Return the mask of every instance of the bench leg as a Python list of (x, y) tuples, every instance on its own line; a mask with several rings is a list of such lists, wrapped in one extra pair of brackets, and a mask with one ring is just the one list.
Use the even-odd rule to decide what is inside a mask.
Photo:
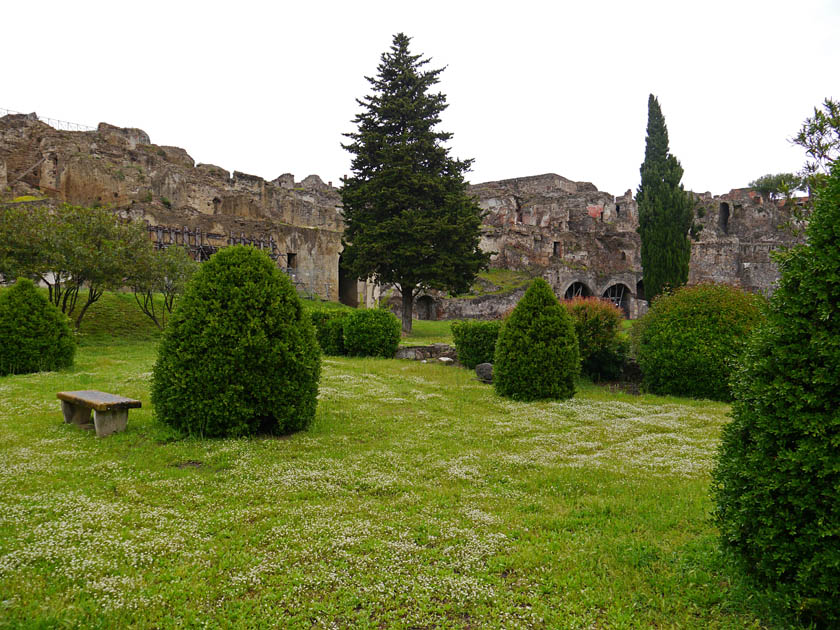
[(128, 409), (120, 409), (105, 412), (99, 411), (94, 411), (94, 423), (97, 436), (102, 437), (118, 432), (124, 431), (127, 425)]
[(90, 424), (91, 420), (90, 416), (91, 412), (90, 408), (79, 405), (75, 405), (69, 402), (62, 400), (61, 402), (65, 423), (70, 423), (78, 425)]

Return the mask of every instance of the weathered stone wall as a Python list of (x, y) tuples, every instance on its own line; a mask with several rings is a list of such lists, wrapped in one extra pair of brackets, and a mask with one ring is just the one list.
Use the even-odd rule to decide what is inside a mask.
[[(630, 191), (619, 197), (600, 191), (589, 182), (574, 182), (555, 174), (490, 182), (470, 187), (486, 213), (481, 248), (493, 252), (491, 266), (510, 269), (528, 269), (546, 278), (560, 298), (579, 291), (585, 295), (603, 296), (607, 293), (614, 294), (629, 317), (640, 315), (636, 297), (637, 285), (641, 279), (640, 242), (636, 229), (638, 222), (637, 206)], [(507, 309), (507, 299), (485, 300), (480, 317), (489, 316), (490, 302), (498, 302), (498, 309)]]
[[(0, 193), (8, 198), (33, 193), (76, 204), (107, 206), (126, 216), (144, 220), (153, 228), (150, 237), (163, 243), (188, 241), (204, 254), (240, 241), (267, 248), (302, 290), (329, 299), (372, 305), (380, 295), (380, 287), (338, 275), (343, 225), (338, 191), (314, 174), (296, 183), (292, 174), (282, 174), (273, 181), (208, 164), (197, 164), (182, 148), (152, 145), (146, 132), (101, 123), (96, 131), (80, 132), (57, 131), (31, 115), (11, 115), (0, 119)], [(491, 266), (524, 271), (546, 278), (560, 298), (580, 294), (612, 298), (631, 318), (641, 315), (646, 308), (642, 283), (637, 205), (630, 190), (618, 198), (586, 182), (574, 182), (554, 173), (478, 184), (470, 188), (485, 211), (481, 248), (493, 252)], [(761, 198), (755, 191), (740, 189), (721, 196), (695, 195), (697, 222), (703, 227), (692, 247), (689, 283), (720, 282), (769, 293), (779, 276), (769, 252), (802, 240), (790, 206)], [(495, 317), (512, 308), (520, 293), (453, 300), (433, 292), (418, 301), (417, 315), (430, 318)]]
[[(648, 306), (644, 299), (638, 229), (638, 207), (629, 189), (621, 198), (599, 191), (589, 182), (574, 182), (555, 174), (490, 182), (470, 187), (486, 214), (481, 245), (484, 250), (494, 252), (490, 266), (512, 269), (527, 269), (546, 278), (559, 297), (569, 297), (576, 293), (612, 298), (631, 317), (641, 316)], [(748, 189), (737, 189), (719, 197), (706, 193), (696, 196), (696, 222), (702, 226), (698, 239), (692, 242), (689, 283), (716, 282), (739, 286), (748, 291), (770, 293), (778, 279), (778, 270), (769, 252), (802, 241), (802, 224), (796, 221), (789, 203), (768, 200)], [(477, 302), (474, 306), (461, 305), (464, 300), (450, 300), (452, 306), (441, 304), (435, 308), (444, 316), (490, 317), (510, 309), (508, 296), (499, 296)]]
[[(13, 115), (0, 118), (0, 164), (6, 164), (9, 183), (22, 176), (8, 196), (38, 192), (59, 200), (80, 205), (103, 205), (132, 218), (145, 220), (151, 227), (163, 227), (201, 235), (199, 241), (210, 250), (237, 242), (265, 242), (280, 266), (287, 269), (301, 289), (330, 300), (338, 300), (338, 265), (343, 227), (338, 191), (312, 175), (297, 184), (288, 173), (269, 183), (257, 176), (236, 172), (231, 175), (219, 166), (196, 164), (183, 148), (152, 145), (147, 134), (139, 129), (123, 129), (102, 123), (95, 132), (61, 132), (29, 116)], [(160, 233), (151, 232), (155, 241)]]
[(696, 222), (703, 226), (692, 248), (689, 283), (719, 282), (741, 287), (747, 291), (767, 293), (772, 292), (779, 275), (777, 266), (769, 256), (772, 251), (802, 242), (804, 226), (793, 211), (796, 206), (804, 204), (804, 200), (778, 201), (765, 200), (757, 192), (747, 189), (734, 189), (727, 194), (713, 197), (709, 194), (697, 195)]

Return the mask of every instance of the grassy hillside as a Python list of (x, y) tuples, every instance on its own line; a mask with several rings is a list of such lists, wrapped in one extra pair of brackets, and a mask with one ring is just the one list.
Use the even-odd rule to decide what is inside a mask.
[[(143, 313), (130, 292), (107, 292), (89, 308), (83, 319), (77, 338), (81, 345), (88, 345), (92, 343), (101, 343), (116, 339), (137, 341), (159, 339), (160, 332), (154, 323)], [(401, 339), (401, 345), (424, 345), (434, 343), (452, 343), (452, 336), (448, 321), (426, 321), (418, 320), (414, 322), (412, 335)], [(336, 302), (303, 299), (302, 303), (305, 310), (353, 310), (352, 308)], [(163, 309), (161, 296), (157, 296), (157, 310)], [(42, 289), (45, 295), (47, 289)]]
[[(123, 293), (105, 292), (102, 297), (89, 308), (84, 317), (79, 331), (81, 343), (85, 343), (116, 338), (136, 340), (149, 340), (159, 338), (160, 332), (152, 320), (143, 313), (135, 300), (133, 293), (127, 292)], [(156, 310), (163, 310), (162, 299), (159, 295)]]

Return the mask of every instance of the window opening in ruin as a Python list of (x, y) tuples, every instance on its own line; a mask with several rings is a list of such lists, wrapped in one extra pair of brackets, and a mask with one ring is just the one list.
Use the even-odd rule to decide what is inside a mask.
[(434, 300), (431, 296), (425, 295), (418, 298), (416, 302), (416, 313), (417, 319), (424, 320), (432, 320), (436, 319), (436, 312)]
[(296, 259), (296, 253), (287, 253), (287, 268), (292, 269), (296, 269), (297, 264)]
[(603, 294), (603, 297), (610, 300), (615, 305), (622, 310), (625, 318), (629, 318), (630, 314), (629, 309), (629, 300), (630, 292), (629, 288), (624, 285), (619, 283), (608, 287)]
[(564, 295), (564, 299), (568, 300), (577, 297), (586, 297), (591, 296), (591, 292), (585, 284), (581, 282), (573, 282), (567, 289)]
[(621, 253), (621, 257), (622, 261), (625, 261), (627, 258), (626, 252), (622, 251)]
[(620, 216), (620, 213), (621, 209), (620, 204), (616, 204), (616, 216)]
[(719, 219), (720, 227), (724, 234), (729, 234), (729, 226), (728, 226), (730, 215), (730, 209), (728, 203), (720, 203), (720, 214)]
[(518, 224), (520, 224), (524, 223), (523, 215), (523, 211), (517, 211), (516, 220)]
[(638, 280), (636, 287), (636, 300), (645, 300), (644, 284), (642, 280)]
[(553, 242), (553, 255), (556, 256), (562, 257), (562, 243), (560, 242)]

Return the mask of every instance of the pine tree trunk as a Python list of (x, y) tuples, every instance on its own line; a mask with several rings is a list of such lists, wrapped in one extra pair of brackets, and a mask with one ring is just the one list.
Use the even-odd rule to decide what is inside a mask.
[(411, 334), (412, 328), (413, 300), (414, 296), (412, 288), (406, 288), (402, 290), (402, 330), (403, 334)]

